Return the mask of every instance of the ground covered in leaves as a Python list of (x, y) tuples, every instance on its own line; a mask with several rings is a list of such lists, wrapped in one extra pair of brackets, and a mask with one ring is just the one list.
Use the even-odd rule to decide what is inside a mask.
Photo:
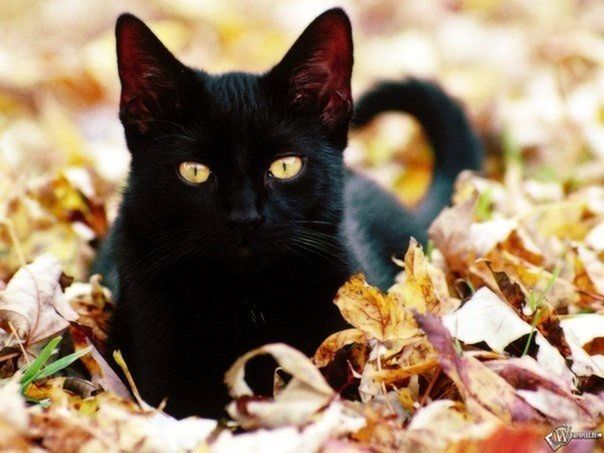
[[(228, 422), (193, 418), (177, 421), (140, 401), (133, 382), (122, 382), (102, 358), (113, 302), (100, 277), (88, 275), (88, 266), (115, 213), (128, 162), (116, 111), (118, 87), (111, 30), (117, 14), (127, 8), (143, 17), (184, 61), (215, 71), (233, 69), (261, 70), (275, 62), (305, 24), (327, 6), (319, 2), (207, 1), (88, 2), (11, 0), (0, 3), (0, 410), (0, 449), (45, 451), (387, 451), (491, 451), (512, 446), (519, 451), (548, 451), (543, 437), (555, 427), (569, 424), (574, 431), (604, 432), (604, 21), (604, 5), (598, 1), (428, 1), (345, 3), (355, 25), (356, 61), (354, 87), (357, 93), (380, 78), (416, 75), (435, 78), (463, 102), (488, 151), (488, 164), (484, 175), (461, 174), (451, 207), (442, 212), (430, 228), (430, 242), (424, 250), (413, 240), (405, 253), (397, 283), (385, 294), (367, 285), (362, 275), (353, 276), (334, 300), (351, 328), (328, 337), (312, 359), (285, 345), (275, 344), (252, 351), (235, 362), (225, 378), (233, 399)], [(420, 129), (411, 119), (387, 116), (351, 138), (348, 163), (372, 175), (411, 205), (419, 200), (430, 178), (431, 156)], [(244, 362), (259, 354), (272, 354), (283, 369), (276, 377), (274, 399), (256, 400), (244, 380)], [(573, 440), (568, 449), (604, 448), (601, 440)]]

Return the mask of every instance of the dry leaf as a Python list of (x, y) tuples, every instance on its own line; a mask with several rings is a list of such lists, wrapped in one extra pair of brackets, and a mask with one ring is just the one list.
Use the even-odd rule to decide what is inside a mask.
[(416, 319), (439, 354), (439, 362), (444, 372), (452, 379), (465, 402), (468, 411), (480, 420), (498, 419), (506, 423), (516, 422), (541, 421), (543, 417), (516, 395), (515, 389), (473, 357), (464, 355), (459, 356), (454, 347), (452, 338), (440, 319), (432, 315), (422, 315), (416, 314)]
[(321, 369), (333, 360), (337, 352), (342, 348), (350, 344), (355, 343), (364, 344), (368, 339), (368, 335), (360, 330), (356, 329), (346, 329), (346, 330), (334, 333), (327, 338), (316, 351), (313, 360), (314, 364)]
[(211, 446), (211, 452), (216, 453), (245, 452), (258, 452), (271, 451), (289, 453), (312, 451), (327, 451), (321, 448), (328, 439), (346, 435), (356, 432), (366, 424), (365, 419), (349, 409), (340, 402), (335, 401), (314, 418), (313, 424), (300, 429), (294, 426), (278, 428), (270, 430), (263, 429), (250, 433), (238, 435), (234, 435), (227, 431), (223, 431)]
[[(561, 325), (571, 350), (571, 356), (573, 363), (571, 368), (576, 375), (581, 376), (590, 376), (594, 375), (604, 379), (604, 349), (595, 347), (593, 351), (591, 351), (590, 345), (598, 345), (604, 337), (604, 314), (582, 314), (565, 318), (561, 320)], [(585, 348), (590, 348), (590, 353), (586, 352)]]
[(465, 406), (460, 402), (448, 400), (438, 400), (422, 408), (416, 413), (408, 427), (409, 432), (415, 432), (421, 436), (432, 440), (433, 448), (444, 449), (448, 446), (463, 439), (474, 438), (481, 438), (487, 435), (499, 426), (497, 422), (490, 420), (479, 421), (471, 414), (467, 412)]
[(453, 309), (453, 303), (449, 301), (449, 294), (443, 272), (429, 263), (423, 252), (422, 248), (415, 239), (411, 238), (409, 246), (404, 258), (404, 271), (389, 291), (389, 295), (395, 295), (400, 303), (408, 310), (416, 310), (422, 314), (427, 312), (435, 314), (445, 313)]
[(493, 351), (502, 353), (510, 343), (524, 335), (528, 335), (531, 331), (531, 326), (519, 318), (513, 309), (489, 289), (485, 287), (480, 289), (459, 309), (443, 318), (443, 323), (452, 335), (467, 344), (474, 344), (485, 341)]
[(27, 345), (34, 344), (55, 335), (63, 330), (69, 325), (69, 321), (77, 320), (77, 315), (65, 300), (60, 283), (60, 279), (62, 271), (59, 261), (50, 255), (43, 255), (30, 264), (21, 268), (9, 282), (6, 287), (0, 294), (0, 325), (6, 332), (5, 339), (11, 330), (8, 325), (12, 325), (20, 340)]
[(335, 397), (335, 393), (327, 383), (319, 371), (304, 354), (284, 344), (276, 343), (263, 346), (251, 351), (240, 357), (225, 374), (225, 381), (233, 398), (238, 398), (254, 395), (245, 381), (245, 364), (251, 359), (259, 355), (268, 354), (272, 355), (283, 370), (291, 375), (292, 379), (278, 395), (271, 401), (245, 401), (245, 411), (234, 401), (228, 408), (229, 413), (244, 426), (249, 427), (256, 426), (275, 427), (291, 424), (302, 425), (308, 422), (315, 413), (325, 406)]
[(69, 328), (75, 351), (87, 348), (91, 348), (90, 353), (80, 358), (91, 375), (91, 383), (100, 385), (102, 389), (113, 393), (126, 400), (132, 400), (130, 393), (124, 384), (95, 346), (86, 333), (85, 328), (78, 324), (72, 323)]
[(397, 296), (391, 293), (385, 295), (378, 289), (367, 284), (363, 275), (355, 275), (339, 290), (334, 301), (347, 321), (358, 329), (371, 335), (381, 341), (397, 339), (407, 339), (419, 333), (410, 311), (406, 310)]

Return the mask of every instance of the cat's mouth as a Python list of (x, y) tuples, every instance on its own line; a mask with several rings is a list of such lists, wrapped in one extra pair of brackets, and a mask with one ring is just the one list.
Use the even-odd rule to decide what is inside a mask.
[(227, 264), (230, 272), (247, 274), (251, 272), (256, 272), (262, 270), (271, 260), (266, 250), (264, 250), (248, 240), (249, 241), (242, 241), (232, 246), (227, 254), (223, 255), (224, 262)]
[(252, 248), (248, 242), (244, 242), (239, 245), (236, 249), (236, 254), (242, 257), (248, 257), (252, 255)]
[(258, 241), (253, 239), (250, 235), (244, 235), (242, 234), (238, 236), (232, 249), (233, 254), (235, 258), (244, 259), (249, 259), (253, 257), (258, 251)]
[(275, 245), (278, 243), (277, 237), (259, 229), (252, 232), (235, 232), (227, 238), (224, 238), (223, 246), (218, 248), (218, 255), (230, 266), (241, 267), (244, 269), (259, 268), (273, 261), (276, 257), (281, 249)]

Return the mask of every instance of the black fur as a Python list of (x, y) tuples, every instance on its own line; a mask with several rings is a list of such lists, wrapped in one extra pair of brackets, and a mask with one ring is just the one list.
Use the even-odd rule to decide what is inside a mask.
[[(337, 8), (324, 13), (311, 24), (278, 66), (264, 75), (233, 73), (213, 75), (183, 67), (136, 17), (125, 15), (117, 21), (118, 55), (122, 85), (121, 116), (132, 157), (131, 170), (119, 215), (92, 271), (105, 274), (118, 299), (111, 338), (112, 346), (122, 350), (144, 398), (153, 405), (168, 397), (167, 412), (179, 417), (194, 414), (220, 416), (227, 401), (222, 375), (238, 356), (266, 342), (286, 342), (310, 355), (327, 335), (346, 326), (331, 301), (337, 290), (353, 272), (364, 271), (370, 281), (385, 289), (392, 283), (396, 269), (389, 257), (406, 249), (410, 235), (424, 239), (427, 223), (448, 200), (452, 180), (462, 168), (478, 168), (481, 152), (460, 108), (434, 85), (414, 80), (381, 85), (359, 101), (356, 117), (360, 126), (382, 111), (392, 109), (413, 113), (424, 125), (436, 150), (436, 187), (419, 218), (407, 213), (395, 199), (370, 181), (345, 169), (342, 158), (351, 113), (350, 84), (352, 49), (349, 19)], [(304, 170), (291, 181), (278, 181), (266, 174), (272, 160), (283, 153), (304, 156)], [(182, 161), (201, 161), (212, 169), (212, 177), (199, 187), (181, 181), (176, 170)]]

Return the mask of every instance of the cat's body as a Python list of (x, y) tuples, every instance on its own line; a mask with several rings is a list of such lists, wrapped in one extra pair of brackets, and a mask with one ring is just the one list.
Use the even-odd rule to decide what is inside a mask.
[[(341, 10), (330, 10), (312, 23), (278, 66), (262, 76), (238, 73), (213, 76), (184, 67), (163, 47), (144, 25), (131, 15), (118, 20), (118, 57), (122, 87), (121, 115), (133, 159), (129, 181), (117, 220), (93, 270), (105, 274), (119, 298), (112, 333), (112, 345), (122, 350), (144, 398), (153, 405), (168, 397), (167, 411), (179, 417), (192, 414), (220, 415), (227, 400), (222, 375), (238, 356), (255, 347), (270, 342), (285, 342), (309, 354), (330, 334), (345, 326), (331, 299), (352, 273), (363, 271), (370, 282), (387, 289), (397, 270), (390, 256), (404, 252), (411, 234), (424, 240), (427, 223), (448, 202), (453, 178), (463, 169), (480, 167), (480, 149), (459, 107), (433, 85), (413, 80), (382, 85), (359, 102), (356, 115), (360, 126), (384, 110), (402, 110), (416, 115), (429, 133), (436, 155), (436, 174), (429, 201), (417, 216), (407, 213), (395, 199), (372, 182), (344, 168), (342, 156), (351, 115), (350, 81), (352, 46), (349, 21)], [(268, 169), (276, 159), (294, 155), (304, 164), (296, 175), (279, 180)], [(212, 172), (203, 183), (190, 184), (177, 174), (181, 162), (200, 162)]]

